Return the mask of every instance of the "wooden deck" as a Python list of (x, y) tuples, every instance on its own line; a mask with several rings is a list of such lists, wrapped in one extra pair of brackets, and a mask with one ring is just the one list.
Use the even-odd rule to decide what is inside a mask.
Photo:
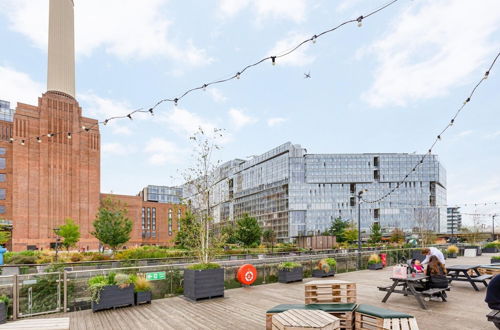
[[(181, 297), (170, 298), (152, 301), (152, 304), (93, 313), (89, 310), (64, 314), (49, 315), (45, 317), (55, 317), (70, 316), (71, 330), (98, 329), (244, 329), (265, 329), (265, 312), (273, 306), (284, 303), (304, 303), (304, 283), (299, 282), (290, 284), (271, 284), (225, 291), (225, 298), (193, 303)], [(428, 311), (419, 308), (414, 298), (401, 295), (392, 295), (386, 304), (380, 303), (385, 293), (378, 291), (377, 286), (389, 285), (390, 268), (373, 272), (368, 270), (335, 275), (335, 279), (357, 282), (358, 303), (370, 304), (412, 314), (417, 318), (420, 329), (460, 330), (495, 329), (494, 325), (485, 319), (490, 310), (484, 302), (485, 287), (478, 292), (473, 290), (469, 283), (453, 282), (451, 290), (448, 294), (448, 302), (427, 302)], [(448, 264), (486, 264), (490, 255), (473, 258), (448, 259)]]

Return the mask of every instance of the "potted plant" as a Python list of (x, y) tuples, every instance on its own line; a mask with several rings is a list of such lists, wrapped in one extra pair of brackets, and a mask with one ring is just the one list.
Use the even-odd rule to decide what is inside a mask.
[(491, 257), (491, 260), (490, 260), (492, 264), (499, 263), (500, 263), (500, 256), (495, 256)]
[(288, 283), (298, 281), (302, 281), (303, 277), (303, 270), (302, 265), (296, 262), (283, 262), (278, 265), (278, 281), (281, 283)]
[(446, 251), (448, 256), (448, 258), (457, 258), (457, 255), (459, 251), (458, 247), (455, 245), (452, 245), (448, 246)]
[(324, 258), (326, 259), (321, 259), (317, 264), (313, 270), (312, 276), (314, 277), (318, 277), (322, 278), (323, 277), (334, 276), (335, 273), (336, 261), (334, 258)]
[(129, 275), (111, 273), (107, 276), (102, 276), (100, 275), (90, 278), (88, 282), (91, 294), (92, 306), (93, 313), (94, 312), (101, 310), (123, 306), (134, 305), (134, 286), (131, 282)]
[(483, 253), (494, 253), (498, 252), (498, 247), (500, 246), (500, 242), (498, 241), (493, 241), (495, 242), (490, 242), (486, 244), (485, 245), (482, 250)]
[(131, 276), (131, 280), (134, 285), (134, 292), (135, 298), (134, 296), (135, 305), (144, 304), (144, 303), (148, 304), (151, 303), (152, 298), (151, 283), (144, 276), (140, 276), (135, 275)]
[(0, 324), (6, 323), (7, 319), (7, 315), (8, 307), (10, 302), (10, 298), (9, 297), (5, 295), (1, 295), (0, 298)]
[(215, 263), (201, 263), (190, 266), (184, 270), (184, 296), (192, 300), (196, 300), (209, 298), (222, 297), (224, 296), (224, 269)]
[(378, 254), (371, 254), (368, 260), (368, 269), (372, 270), (376, 270), (384, 268), (383, 267), (380, 257)]

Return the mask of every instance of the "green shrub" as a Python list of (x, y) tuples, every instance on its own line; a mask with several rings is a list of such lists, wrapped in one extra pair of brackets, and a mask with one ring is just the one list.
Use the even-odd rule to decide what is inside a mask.
[(0, 302), (2, 302), (6, 305), (4, 306), (9, 306), (11, 300), (8, 296), (4, 295), (0, 295)]
[(302, 267), (301, 263), (293, 262), (287, 261), (289, 262), (283, 262), (278, 265), (278, 269), (284, 271), (291, 271), (292, 269)]
[(495, 260), (500, 260), (500, 256), (492, 256), (491, 258)]
[(121, 288), (123, 288), (127, 287), (131, 284), (131, 280), (129, 275), (120, 273), (114, 277), (114, 281), (116, 285), (117, 285)]
[(14, 255), (6, 262), (9, 264), (34, 264), (36, 263), (38, 258), (37, 256), (32, 256), (28, 255), (16, 254), (18, 255)]
[(220, 268), (220, 265), (215, 263), (199, 263), (201, 264), (196, 264), (188, 266), (187, 268), (191, 270), (203, 270), (212, 269), (216, 269)]
[(484, 245), (484, 248), (500, 248), (500, 241), (497, 240), (497, 241), (490, 242)]
[(381, 263), (381, 260), (379, 255), (377, 254), (371, 254), (368, 260), (368, 264), (377, 264)]

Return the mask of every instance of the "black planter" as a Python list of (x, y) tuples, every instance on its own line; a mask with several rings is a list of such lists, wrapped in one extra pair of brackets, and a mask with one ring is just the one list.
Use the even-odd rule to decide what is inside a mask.
[(457, 258), (457, 253), (448, 253), (448, 258)]
[(184, 269), (184, 296), (192, 300), (209, 299), (219, 297), (224, 297), (224, 269), (221, 268), (217, 269), (195, 270)]
[(113, 308), (124, 306), (134, 306), (134, 285), (132, 284), (127, 287), (121, 288), (116, 285), (112, 285), (103, 287), (100, 293), (100, 297), (99, 302), (92, 302), (92, 308), (93, 312)]
[(7, 307), (4, 302), (0, 302), (0, 324), (6, 323), (7, 317)]
[(151, 303), (152, 297), (152, 292), (150, 291), (143, 291), (141, 292), (135, 292), (135, 305), (143, 304), (147, 304)]
[(323, 271), (325, 270), (314, 269), (312, 273), (312, 277), (319, 278), (327, 277), (336, 275), (334, 270), (332, 270), (328, 272)]
[(492, 264), (500, 263), (500, 259), (495, 259), (491, 258), (490, 263), (491, 261), (491, 265)]
[(371, 263), (373, 264), (368, 264), (368, 269), (371, 270), (378, 270), (383, 268), (383, 267), (382, 263), (373, 263), (375, 264)]
[(278, 281), (281, 283), (289, 283), (291, 282), (302, 281), (303, 277), (303, 268), (301, 267), (297, 267), (290, 270), (279, 270), (278, 275)]
[(486, 248), (486, 247), (482, 249), (482, 252), (485, 253), (497, 253), (498, 251), (499, 250), (495, 247), (490, 247)]

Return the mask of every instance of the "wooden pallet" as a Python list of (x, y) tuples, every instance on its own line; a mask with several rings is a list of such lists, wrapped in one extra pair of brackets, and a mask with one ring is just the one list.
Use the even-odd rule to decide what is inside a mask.
[[(336, 317), (340, 320), (340, 325), (338, 329), (343, 330), (354, 330), (354, 312), (329, 312), (327, 313)], [(273, 315), (275, 315), (278, 313), (266, 313), (266, 330), (272, 330), (272, 319)]]
[(355, 322), (355, 330), (397, 330), (401, 329), (414, 330), (419, 330), (417, 323), (415, 318), (391, 318), (385, 319), (357, 312), (356, 311)]
[(290, 329), (305, 330), (309, 329), (328, 330), (335, 330), (339, 329), (339, 320), (335, 317), (325, 312), (317, 310), (288, 310), (288, 311), (276, 314), (272, 318), (272, 330), (286, 330)]
[(481, 267), (477, 270), (483, 275), (492, 275), (494, 276), (500, 274), (500, 267), (497, 268)]
[(322, 281), (313, 281), (305, 284), (305, 304), (324, 303), (356, 303), (356, 299), (357, 295), (356, 290), (356, 284), (348, 281), (332, 280), (326, 280)]

